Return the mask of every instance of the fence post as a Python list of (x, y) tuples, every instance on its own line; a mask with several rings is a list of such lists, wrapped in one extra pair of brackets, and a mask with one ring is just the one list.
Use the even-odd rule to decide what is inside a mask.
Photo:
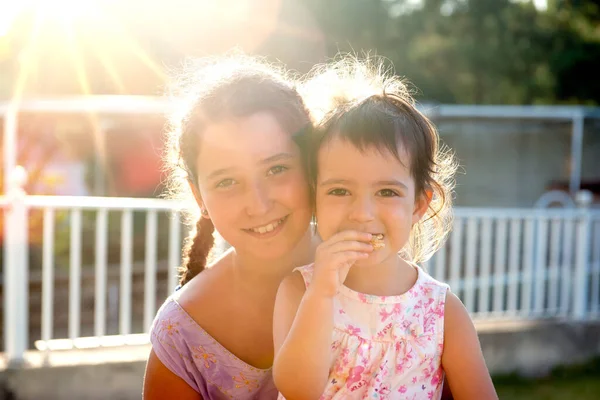
[(579, 214), (577, 218), (575, 256), (575, 274), (574, 289), (573, 316), (575, 320), (585, 320), (587, 316), (588, 302), (588, 285), (590, 266), (589, 259), (591, 232), (591, 217), (589, 211), (590, 206), (592, 202), (592, 196), (591, 192), (584, 190), (576, 193), (576, 202), (579, 208)]
[(27, 178), (25, 170), (21, 167), (16, 167), (11, 175), (11, 180), (8, 193), (9, 203), (8, 208), (5, 213), (5, 224), (4, 228), (5, 238), (4, 291), (5, 295), (4, 304), (4, 323), (5, 349), (8, 365), (17, 367), (23, 363), (28, 341), (28, 227), (27, 210), (25, 202), (26, 194), (23, 188)]

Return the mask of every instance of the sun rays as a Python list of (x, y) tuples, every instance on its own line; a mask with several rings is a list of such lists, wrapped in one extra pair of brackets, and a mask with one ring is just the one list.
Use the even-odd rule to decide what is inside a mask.
[[(31, 83), (31, 72), (43, 66), (45, 61), (38, 56), (49, 49), (58, 57), (64, 54), (64, 73), (75, 72), (68, 82), (77, 86), (78, 94), (86, 96), (94, 93), (86, 68), (84, 55), (88, 55), (101, 66), (101, 71), (109, 80), (113, 86), (111, 91), (124, 95), (127, 90), (123, 77), (119, 73), (119, 62), (123, 63), (122, 55), (127, 54), (137, 61), (154, 76), (164, 81), (165, 75), (162, 65), (158, 64), (127, 30), (122, 22), (106, 13), (101, 3), (88, 0), (30, 1), (14, 6), (21, 9), (4, 10), (5, 6), (0, 6), (0, 14), (5, 12), (11, 15), (14, 21), (20, 15), (29, 13), (32, 20), (29, 37), (25, 42), (18, 55), (19, 61), (11, 98), (12, 102), (19, 103)], [(10, 21), (2, 21), (4, 30), (10, 35)]]

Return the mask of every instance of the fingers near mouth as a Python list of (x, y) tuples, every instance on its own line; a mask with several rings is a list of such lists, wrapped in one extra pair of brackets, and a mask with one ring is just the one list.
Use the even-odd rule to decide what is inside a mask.
[(370, 242), (375, 250), (378, 250), (385, 247), (384, 236), (384, 235), (380, 233), (378, 234), (373, 234)]

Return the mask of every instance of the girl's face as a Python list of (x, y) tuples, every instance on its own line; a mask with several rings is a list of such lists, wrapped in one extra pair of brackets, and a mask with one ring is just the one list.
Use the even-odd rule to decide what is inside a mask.
[[(413, 224), (419, 221), (426, 211), (428, 203), (415, 197), (415, 183), (409, 170), (392, 153), (382, 152), (375, 148), (367, 148), (363, 153), (348, 141), (339, 138), (335, 138), (321, 147), (318, 156), (318, 173), (316, 185), (316, 210), (319, 233), (322, 239), (326, 240), (336, 233), (345, 230), (355, 230), (377, 234), (383, 234), (384, 247), (373, 252), (361, 265), (369, 265), (378, 264), (396, 254), (406, 245)], [(410, 166), (408, 157), (403, 157), (403, 163)]]
[(280, 257), (292, 251), (306, 233), (310, 222), (311, 212), (308, 187), (301, 160), (300, 152), (289, 133), (284, 131), (274, 116), (267, 112), (260, 112), (244, 118), (211, 125), (201, 134), (199, 154), (197, 159), (200, 195), (200, 201), (204, 204), (215, 227), (222, 237), (240, 253), (244, 252), (255, 257), (268, 259)]

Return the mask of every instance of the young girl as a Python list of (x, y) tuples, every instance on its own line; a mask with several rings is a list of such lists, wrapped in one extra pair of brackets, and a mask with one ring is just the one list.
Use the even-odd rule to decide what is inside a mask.
[[(169, 134), (169, 152), (167, 162), (170, 168), (172, 187), (176, 194), (188, 192), (196, 201), (198, 214), (185, 256), (180, 289), (166, 300), (158, 312), (151, 330), (152, 351), (148, 361), (144, 384), (144, 399), (274, 399), (278, 396), (270, 373), (273, 359), (272, 321), (275, 296), (281, 280), (297, 266), (311, 261), (314, 254), (313, 238), (309, 225), (312, 214), (303, 158), (293, 137), (310, 123), (304, 104), (293, 83), (276, 69), (253, 58), (241, 56), (229, 56), (204, 60), (182, 75), (182, 112), (173, 118), (173, 127)], [(207, 257), (213, 245), (213, 232), (215, 228), (232, 247), (226, 254), (207, 266)]]
[[(318, 72), (308, 83), (306, 101), (318, 124), (311, 141), (314, 154), (311, 164), (315, 195), (316, 225), (323, 242), (318, 246), (314, 263), (299, 268), (282, 282), (276, 298), (274, 321), (275, 360), (273, 374), (282, 399), (440, 399), (445, 373), (455, 399), (495, 399), (496, 395), (479, 346), (477, 335), (466, 309), (446, 285), (435, 280), (415, 263), (425, 261), (443, 243), (451, 221), (451, 190), (455, 167), (451, 156), (439, 150), (437, 133), (430, 121), (418, 111), (401, 82), (381, 73), (382, 69), (356, 61), (341, 61)], [(313, 93), (318, 102), (311, 102)]]

